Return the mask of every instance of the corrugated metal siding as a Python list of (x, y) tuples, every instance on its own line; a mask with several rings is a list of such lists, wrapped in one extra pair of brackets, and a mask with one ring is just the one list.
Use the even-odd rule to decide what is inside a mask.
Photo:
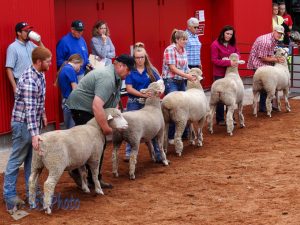
[(56, 42), (55, 38), (54, 15), (54, 5), (53, 0), (29, 0), (25, 1), (11, 0), (11, 1), (2, 2), (0, 10), (1, 17), (0, 36), (0, 69), (1, 73), (0, 78), (0, 87), (1, 91), (0, 100), (0, 133), (6, 133), (10, 131), (10, 126), (11, 112), (13, 105), (13, 95), (10, 83), (9, 82), (5, 70), (6, 50), (9, 44), (13, 42), (15, 38), (15, 33), (14, 28), (16, 23), (22, 21), (26, 21), (34, 27), (34, 30), (41, 34), (44, 45), (52, 51), (53, 55), (53, 64), (50, 70), (46, 74), (47, 87), (46, 102), (46, 110), (49, 123), (56, 121), (58, 109), (57, 90), (53, 85), (56, 71), (55, 64), (55, 46)]

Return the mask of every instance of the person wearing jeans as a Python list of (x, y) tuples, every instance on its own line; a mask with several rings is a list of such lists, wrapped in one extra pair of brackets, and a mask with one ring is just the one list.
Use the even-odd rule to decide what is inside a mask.
[(47, 48), (41, 47), (37, 47), (32, 52), (32, 60), (33, 64), (21, 75), (17, 85), (11, 123), (12, 129), (12, 151), (9, 157), (4, 177), (3, 194), (7, 209), (11, 214), (15, 208), (25, 203), (17, 194), (16, 186), (18, 174), (20, 166), (24, 163), (24, 169), (27, 198), (29, 193), (28, 182), (31, 171), (32, 149), (39, 152), (39, 143), (42, 124), (47, 125), (47, 119), (45, 113), (45, 98), (46, 88), (44, 72), (48, 71), (51, 64), (51, 52)]
[[(148, 87), (150, 83), (159, 80), (160, 78), (159, 74), (157, 70), (151, 63), (148, 56), (143, 43), (139, 42), (135, 44), (133, 53), (135, 62), (135, 67), (126, 78), (125, 83), (128, 94), (127, 111), (139, 110), (144, 107), (144, 104), (139, 101), (140, 98), (145, 98), (149, 97), (147, 93), (145, 94), (139, 91)], [(162, 161), (158, 144), (157, 140), (153, 138), (152, 142), (154, 149), (156, 162), (160, 162)], [(125, 161), (129, 161), (131, 150), (131, 146), (127, 143), (126, 147), (125, 156)]]

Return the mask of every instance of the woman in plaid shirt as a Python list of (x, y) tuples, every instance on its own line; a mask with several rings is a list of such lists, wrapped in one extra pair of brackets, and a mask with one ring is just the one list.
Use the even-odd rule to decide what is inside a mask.
[[(195, 81), (196, 78), (188, 73), (189, 68), (188, 67), (188, 63), (187, 56), (185, 48), (188, 38), (187, 32), (180, 30), (174, 29), (171, 36), (171, 44), (164, 50), (163, 60), (162, 77), (164, 81), (165, 87), (165, 95), (171, 92), (176, 91), (186, 91), (186, 80)], [(171, 143), (173, 142), (175, 131), (175, 125), (173, 122), (169, 127), (168, 137)]]

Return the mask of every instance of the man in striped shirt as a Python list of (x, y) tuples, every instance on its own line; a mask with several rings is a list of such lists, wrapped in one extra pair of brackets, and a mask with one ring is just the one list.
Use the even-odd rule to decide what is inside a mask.
[(41, 47), (37, 47), (32, 52), (32, 60), (33, 64), (28, 68), (24, 72), (20, 77), (17, 86), (15, 96), (15, 101), (13, 109), (11, 122), (13, 143), (12, 144), (12, 150), (7, 165), (4, 178), (3, 193), (7, 208), (10, 212), (16, 207), (25, 203), (17, 196), (16, 185), (19, 168), (23, 162), (24, 164), (24, 170), (26, 186), (26, 193), (28, 197), (28, 181), (31, 171), (32, 148), (37, 151), (40, 138), (39, 134), (43, 123), (45, 127), (47, 124), (47, 119), (45, 113), (45, 95), (46, 89), (44, 72), (48, 71), (51, 64), (52, 53), (47, 48)]
[[(266, 65), (274, 65), (276, 61), (277, 62), (283, 63), (284, 62), (284, 58), (280, 57), (275, 57), (274, 52), (275, 48), (278, 44), (278, 42), (284, 33), (284, 28), (280, 25), (276, 25), (272, 33), (269, 33), (258, 37), (255, 41), (250, 52), (247, 68), (255, 71), (260, 67)], [(260, 93), (260, 97), (259, 110), (261, 112), (265, 112), (266, 110), (265, 102), (266, 102), (267, 93), (264, 91)]]
[[(34, 43), (29, 40), (28, 34), (32, 28), (27, 22), (21, 22), (15, 25), (16, 38), (14, 42), (10, 44), (7, 50), (6, 66), (6, 71), (14, 92), (15, 94), (16, 90), (17, 82), (19, 78), (26, 68), (27, 69), (32, 63), (31, 54), (33, 49), (37, 47)], [(37, 43), (39, 46), (43, 46), (43, 43), (41, 41)]]

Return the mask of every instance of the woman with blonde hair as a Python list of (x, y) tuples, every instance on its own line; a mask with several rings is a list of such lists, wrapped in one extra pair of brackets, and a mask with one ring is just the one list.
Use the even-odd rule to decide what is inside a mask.
[(116, 57), (115, 56), (115, 48), (110, 38), (110, 34), (109, 29), (106, 22), (104, 21), (97, 21), (92, 30), (92, 34), (93, 38), (91, 40), (91, 44), (92, 54), (98, 56), (100, 59), (105, 61), (105, 66), (110, 65), (112, 62), (112, 58)]
[(70, 110), (65, 104), (65, 103), (71, 92), (71, 91), (77, 87), (78, 81), (77, 74), (80, 70), (83, 64), (83, 60), (80, 55), (81, 54), (74, 54), (70, 56), (68, 60), (64, 62), (62, 66), (60, 68), (57, 74), (57, 79), (56, 84), (57, 82), (60, 89), (62, 97), (62, 107), (64, 119), (64, 125), (66, 129), (68, 129), (74, 126), (75, 124), (72, 118), (72, 115)]
[[(139, 102), (139, 98), (145, 98), (149, 97), (149, 94), (145, 94), (140, 92), (141, 89), (146, 89), (150, 83), (161, 79), (158, 71), (152, 64), (145, 49), (144, 43), (137, 42), (134, 46), (133, 54), (135, 62), (135, 67), (126, 78), (125, 82), (128, 95), (127, 110), (128, 111), (138, 110), (144, 107), (144, 104)], [(157, 141), (158, 140), (154, 139), (152, 141), (154, 147), (156, 162), (161, 162), (161, 157)], [(125, 161), (129, 161), (131, 150), (131, 146), (127, 143), (126, 150)]]

